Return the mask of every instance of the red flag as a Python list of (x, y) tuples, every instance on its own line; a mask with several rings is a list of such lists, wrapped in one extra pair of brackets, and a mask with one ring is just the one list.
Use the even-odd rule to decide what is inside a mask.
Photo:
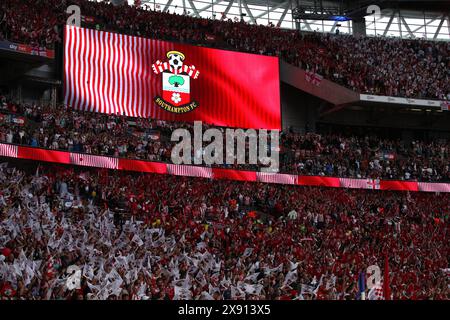
[(388, 257), (386, 253), (385, 256), (384, 274), (383, 281), (383, 294), (385, 298), (385, 300), (391, 300), (391, 290), (389, 284), (389, 276), (388, 261)]
[(251, 211), (248, 213), (248, 217), (251, 218), (256, 218), (256, 211)]

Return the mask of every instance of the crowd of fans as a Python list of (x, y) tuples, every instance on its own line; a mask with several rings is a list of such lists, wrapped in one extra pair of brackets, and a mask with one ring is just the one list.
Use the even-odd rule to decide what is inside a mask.
[[(450, 197), (440, 194), (305, 187), (204, 179), (45, 165), (18, 160), (13, 164), (0, 163), (0, 299), (132, 299), (136, 300), (215, 299), (235, 300), (244, 299), (331, 299), (344, 300), (358, 298), (358, 275), (372, 265), (383, 267), (386, 258), (389, 266), (389, 285), (394, 299), (450, 299), (448, 236)], [(80, 4), (84, 23), (92, 27), (148, 37), (221, 47), (242, 51), (278, 56), (292, 64), (315, 72), (360, 92), (397, 96), (442, 99), (450, 98), (449, 63), (450, 43), (301, 33), (271, 27), (256, 26), (230, 20), (218, 21), (81, 0), (3, 0), (0, 4), (0, 39), (52, 48), (60, 40), (58, 26), (65, 24), (67, 5)], [(53, 108), (29, 104), (15, 104), (0, 96), (0, 142), (76, 152), (167, 162), (171, 162), (171, 132), (181, 126), (192, 130), (192, 124), (79, 112), (66, 107)], [(285, 132), (280, 135), (280, 171), (295, 174), (430, 181), (450, 181), (450, 141), (407, 141), (355, 135)], [(77, 286), (71, 266), (78, 266), (81, 283)], [(234, 165), (241, 169), (258, 169), (251, 166)]]
[[(358, 274), (371, 265), (384, 266), (384, 259), (388, 258), (390, 286), (393, 299), (449, 299), (448, 261), (449, 253), (448, 232), (450, 197), (432, 193), (387, 192), (288, 186), (198, 179), (162, 175), (128, 174), (117, 171), (81, 170), (53, 166), (45, 167), (30, 162), (24, 168), (16, 162), (15, 166), (1, 163), (0, 171), (0, 299), (282, 299), (356, 299), (358, 294)], [(78, 266), (82, 280), (78, 289), (73, 277), (70, 266)]]
[(57, 25), (61, 22), (61, 18), (67, 7), (62, 1), (47, 1), (40, 0), (36, 1), (2, 1), (0, 4), (0, 40), (4, 39), (21, 44), (27, 44), (38, 47), (54, 48), (56, 41), (61, 41), (58, 30)]
[(78, 4), (81, 8), (84, 23), (90, 27), (159, 39), (172, 40), (220, 47), (247, 52), (278, 56), (290, 63), (315, 72), (331, 80), (363, 93), (416, 98), (450, 99), (450, 42), (361, 37), (315, 33), (304, 33), (272, 27), (252, 25), (227, 19), (223, 21), (197, 18), (185, 15), (179, 15), (150, 10), (138, 9), (133, 6), (115, 6), (102, 2), (98, 3), (84, 0), (60, 1), (4, 0), (0, 5), (0, 36), (16, 42), (47, 46), (53, 46), (56, 41), (60, 41), (57, 27), (65, 24), (67, 18), (66, 9), (69, 4)]
[[(416, 140), (408, 142), (394, 139), (384, 139), (374, 136), (366, 136), (334, 134), (317, 134), (311, 133), (301, 134), (289, 131), (281, 133), (280, 146), (280, 171), (286, 173), (342, 177), (371, 178), (428, 181), (450, 181), (450, 144), (448, 139), (435, 140), (428, 142)], [(122, 116), (108, 115), (76, 111), (62, 107), (54, 108), (22, 104), (5, 103), (0, 110), (25, 117), (24, 125), (9, 121), (0, 123), (0, 142), (4, 142), (74, 152), (166, 162), (171, 162), (172, 147), (179, 141), (171, 142), (171, 134), (176, 128), (183, 127), (192, 129), (192, 123), (178, 123), (149, 119), (127, 118)], [(223, 166), (249, 170), (258, 170), (258, 165), (239, 165), (224, 165)], [(211, 127), (203, 124), (204, 129)]]
[(316, 134), (312, 133), (302, 134), (288, 132), (283, 136), (282, 143), (283, 152), (280, 162), (282, 172), (291, 172), (306, 175), (321, 175), (343, 177), (374, 178), (427, 181), (450, 181), (450, 144), (448, 139), (428, 141), (414, 140), (407, 142), (400, 139), (383, 139), (373, 135), (362, 136), (335, 134)]

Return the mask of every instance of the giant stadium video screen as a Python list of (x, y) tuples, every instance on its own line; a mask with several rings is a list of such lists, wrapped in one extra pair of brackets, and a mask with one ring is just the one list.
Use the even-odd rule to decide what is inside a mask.
[(279, 69), (279, 59), (275, 57), (229, 51), (150, 39), (70, 26), (65, 27), (64, 62), (64, 99), (66, 104), (74, 109), (93, 112), (176, 121), (201, 121), (219, 126), (263, 129), (280, 129), (281, 124)]

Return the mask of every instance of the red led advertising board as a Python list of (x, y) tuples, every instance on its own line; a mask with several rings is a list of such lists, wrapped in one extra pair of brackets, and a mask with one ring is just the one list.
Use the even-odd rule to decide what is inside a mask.
[(64, 51), (64, 89), (65, 103), (74, 109), (111, 114), (119, 114), (134, 117), (148, 117), (172, 121), (201, 121), (219, 126), (250, 128), (281, 129), (279, 67), (278, 57), (273, 57), (208, 48), (87, 29), (66, 25)]

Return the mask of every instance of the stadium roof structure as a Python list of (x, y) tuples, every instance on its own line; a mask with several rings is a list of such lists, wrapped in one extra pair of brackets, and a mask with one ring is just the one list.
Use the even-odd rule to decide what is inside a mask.
[[(444, 12), (449, 10), (449, 0), (292, 0), (294, 6), (299, 5), (312, 7), (316, 6), (331, 7), (340, 7), (349, 12), (356, 12), (365, 10), (369, 5), (377, 5), (382, 9), (390, 9), (394, 8), (419, 11), (428, 10), (432, 10)], [(275, 7), (284, 8), (289, 5), (289, 0), (241, 0), (242, 4)], [(211, 3), (216, 2), (221, 2), (219, 1), (211, 1)], [(240, 0), (235, 0), (238, 4)]]
[[(349, 10), (352, 10), (371, 5), (377, 5), (382, 8), (388, 8), (397, 7), (403, 9), (426, 10), (448, 11), (449, 4), (449, 0), (294, 0), (294, 3), (298, 3), (302, 5), (308, 5), (312, 6), (321, 4), (324, 6), (342, 6)], [(286, 0), (246, 0), (247, 4), (263, 5), (267, 5), (267, 3), (273, 5), (286, 3)]]
[[(366, 35), (371, 36), (378, 36), (450, 41), (450, 16), (448, 6), (448, 0), (320, 0), (141, 0), (142, 6), (151, 10), (157, 10), (212, 19), (231, 19), (237, 21), (242, 20), (250, 24), (271, 25), (287, 29), (332, 33), (336, 32), (353, 34), (354, 22), (365, 23)], [(381, 15), (374, 20), (374, 15), (367, 8), (372, 5), (380, 6)], [(303, 7), (305, 16), (298, 18), (296, 8)], [(135, 1), (129, 0), (129, 4)], [(321, 16), (321, 11), (325, 13)]]

